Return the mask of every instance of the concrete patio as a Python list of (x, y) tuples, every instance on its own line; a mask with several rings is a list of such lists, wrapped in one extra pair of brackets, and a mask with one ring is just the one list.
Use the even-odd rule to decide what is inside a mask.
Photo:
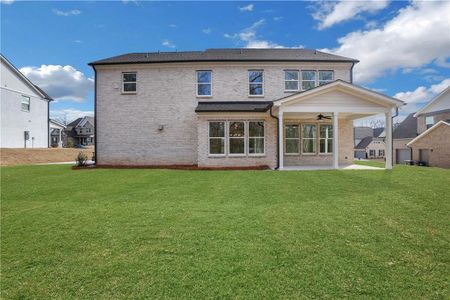
[[(285, 166), (280, 170), (285, 171), (303, 171), (322, 170), (331, 170), (335, 168), (332, 166)], [(351, 164), (352, 165), (341, 166), (340, 165), (339, 170), (385, 170), (385, 168), (382, 168), (370, 166)]]

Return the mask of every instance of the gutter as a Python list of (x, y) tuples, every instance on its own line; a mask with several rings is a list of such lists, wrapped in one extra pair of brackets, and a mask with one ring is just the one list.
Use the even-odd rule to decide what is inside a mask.
[(274, 115), (273, 114), (273, 110), (272, 112), (273, 106), (271, 106), (270, 109), (270, 116), (275, 119), (276, 119), (277, 125), (276, 137), (277, 141), (277, 165), (275, 169), (276, 170), (278, 170), (280, 165), (279, 164), (280, 159), (279, 144), (279, 118)]
[(94, 157), (95, 155), (94, 165), (97, 165), (98, 159), (98, 153), (97, 148), (98, 150), (97, 137), (97, 131), (98, 133), (97, 124), (97, 71), (95, 67), (95, 66), (92, 65), (92, 67), (94, 71), (94, 82), (95, 80), (94, 89)]
[(355, 62), (353, 62), (351, 67), (350, 70), (350, 83), (353, 84), (353, 69), (355, 65)]

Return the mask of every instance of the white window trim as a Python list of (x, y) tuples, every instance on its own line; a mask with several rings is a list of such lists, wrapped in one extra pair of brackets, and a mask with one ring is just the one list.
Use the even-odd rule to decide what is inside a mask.
[[(288, 156), (297, 156), (301, 153), (300, 149), (301, 145), (301, 125), (297, 123), (285, 123), (284, 126), (284, 154)], [(298, 127), (298, 138), (287, 138), (286, 135), (286, 126), (291, 126), (293, 125), (297, 125)], [(299, 151), (297, 152), (286, 152), (287, 150), (286, 140), (297, 140), (298, 147)]]
[[(26, 112), (30, 112), (31, 108), (31, 98), (30, 96), (22, 95), (21, 96), (21, 111)], [(28, 99), (28, 104), (27, 102), (28, 108), (29, 109), (24, 109), (22, 105), (24, 104), (23, 99), (26, 98)]]
[[(318, 70), (317, 73), (317, 79), (318, 81), (316, 86), (320, 86), (321, 81), (322, 82), (325, 82), (326, 84), (334, 81), (335, 76), (334, 74), (334, 70)], [(332, 74), (332, 79), (330, 80), (320, 80), (320, 72), (331, 72)]]
[[(228, 120), (230, 121), (226, 122), (227, 126), (227, 139), (228, 149), (227, 147), (229, 157), (243, 157), (247, 156), (247, 144), (248, 140), (247, 137), (248, 133), (247, 129), (248, 129), (246, 125), (246, 121), (242, 120)], [(229, 133), (229, 129), (230, 123), (235, 123), (233, 122), (244, 123), (244, 136), (242, 137), (232, 137), (230, 138)], [(230, 139), (242, 139), (244, 140), (244, 152), (242, 153), (231, 153), (230, 148), (231, 146)]]
[[(135, 94), (137, 93), (137, 89), (138, 75), (136, 71), (131, 71), (127, 72), (122, 72), (121, 75), (121, 90), (122, 94)], [(124, 75), (127, 74), (136, 74), (136, 81), (134, 82), (125, 82), (124, 79)], [(134, 91), (124, 91), (124, 87), (125, 83), (135, 83), (136, 85), (136, 90)]]
[[(328, 124), (319, 124), (319, 129), (318, 133), (319, 133), (318, 145), (319, 155), (331, 155), (333, 154), (333, 150), (332, 152), (322, 152), (320, 150), (320, 142), (321, 140), (325, 140), (325, 147), (327, 151), (328, 151), (328, 140), (334, 141), (333, 140), (333, 138), (328, 137), (329, 132), (327, 130), (326, 135), (326, 137), (325, 138), (321, 138), (320, 135), (320, 127), (323, 126), (334, 126), (330, 123)], [(332, 128), (331, 130), (333, 130)]]
[[(255, 157), (265, 156), (266, 154), (266, 122), (263, 120), (248, 120), (247, 122), (246, 120), (247, 132), (247, 152), (248, 156)], [(250, 136), (249, 125), (250, 122), (263, 122), (264, 130), (264, 136), (262, 137), (252, 137)], [(250, 138), (257, 139), (263, 139), (264, 143), (264, 152), (262, 153), (251, 153), (249, 152), (250, 146)]]
[[(207, 133), (208, 153), (208, 157), (225, 157), (227, 154), (227, 121), (223, 120), (211, 120), (207, 122)], [(214, 154), (210, 153), (210, 138), (211, 140), (210, 133), (210, 123), (216, 123), (219, 122), (223, 122), (224, 124), (224, 136), (223, 138), (219, 137), (213, 137), (211, 138), (218, 139), (220, 138), (224, 140), (224, 153), (222, 154)]]
[[(265, 91), (265, 73), (263, 69), (250, 69), (247, 71), (247, 75), (248, 87), (247, 85), (248, 91), (248, 97), (254, 98), (255, 97), (259, 98), (260, 97), (264, 97)], [(262, 82), (260, 83), (250, 83), (250, 79), (249, 74), (251, 72), (256, 72), (254, 71), (262, 72)], [(250, 94), (250, 84), (261, 84), (262, 86), (262, 94), (258, 95), (256, 95)]]
[[(212, 70), (196, 70), (196, 97), (199, 98), (212, 98), (213, 92), (213, 74)], [(210, 83), (199, 83), (198, 80), (198, 73), (201, 72), (210, 72), (211, 76), (209, 77), (211, 78)], [(208, 95), (199, 95), (198, 92), (198, 86), (201, 84), (208, 84), (211, 86), (210, 90), (210, 94)]]
[[(301, 125), (301, 153), (302, 155), (311, 156), (316, 156), (318, 152), (317, 145), (318, 140), (317, 135), (317, 130), (318, 128), (317, 123), (304, 123), (302, 124)], [(311, 125), (315, 126), (316, 136), (315, 138), (304, 138), (303, 133), (303, 126), (305, 126), (306, 125)], [(310, 140), (315, 140), (315, 152), (304, 152), (303, 149), (303, 143), (305, 139)]]
[[(295, 69), (287, 69), (283, 71), (284, 79), (284, 91), (287, 92), (297, 92), (301, 90), (300, 83), (301, 85), (300, 75), (301, 77), (300, 71)], [(298, 79), (296, 80), (286, 80), (286, 72), (297, 72), (298, 75)], [(298, 89), (286, 89), (286, 82), (297, 82)]]

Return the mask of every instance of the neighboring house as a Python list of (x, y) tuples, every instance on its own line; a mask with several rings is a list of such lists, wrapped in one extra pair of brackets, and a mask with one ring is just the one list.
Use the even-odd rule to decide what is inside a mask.
[(450, 87), (448, 87), (425, 106), (414, 115), (417, 119), (417, 127), (419, 135), (406, 145), (412, 149), (412, 159), (420, 161), (432, 166), (450, 168)]
[(1, 130), (0, 147), (5, 148), (44, 148), (49, 147), (49, 140), (48, 136), (49, 128), (49, 104), (52, 99), (41, 89), (24, 76), (17, 68), (2, 55), (0, 55), (1, 67), (1, 82), (0, 86), (1, 94)]
[(381, 113), (385, 114), (387, 154), (386, 167), (392, 168), (392, 157), (390, 151), (392, 143), (392, 112), (404, 102), (352, 84), (352, 69), (357, 60), (309, 49), (210, 49), (205, 51), (182, 52), (134, 53), (108, 58), (90, 63), (95, 71), (96, 164), (101, 165), (144, 166), (197, 165), (201, 167), (244, 167), (267, 166), (274, 168), (295, 168), (299, 166), (322, 166), (334, 168), (351, 164), (353, 160), (353, 120)]
[(360, 126), (358, 127), (354, 127), (354, 145), (355, 147), (360, 143), (363, 138), (368, 137), (373, 137), (373, 133), (374, 131), (372, 127)]
[(52, 119), (49, 120), (50, 124), (49, 137), (51, 147), (61, 147), (65, 146), (65, 140), (66, 140), (65, 136), (65, 132), (66, 126), (62, 123), (56, 120)]
[(411, 149), (406, 145), (413, 139), (418, 135), (417, 126), (417, 119), (414, 115), (414, 113), (411, 113), (394, 129), (393, 134), (394, 162), (398, 164), (404, 164), (405, 161), (412, 160), (412, 156)]
[(386, 154), (386, 145), (383, 138), (370, 137), (364, 137), (358, 144), (355, 148), (355, 158), (362, 159), (384, 159)]
[[(355, 145), (354, 152), (354, 157), (357, 159), (384, 159), (386, 154), (385, 133), (385, 128), (383, 127), (378, 128), (362, 127), (354, 127), (355, 136), (360, 137), (359, 142)], [(370, 135), (362, 136), (365, 134), (369, 134)], [(359, 139), (355, 138), (355, 142)]]
[(67, 139), (74, 145), (78, 144), (87, 146), (95, 144), (95, 126), (94, 128), (95, 123), (94, 118), (89, 116), (84, 116), (86, 117), (79, 118), (73, 121), (67, 125), (66, 130)]

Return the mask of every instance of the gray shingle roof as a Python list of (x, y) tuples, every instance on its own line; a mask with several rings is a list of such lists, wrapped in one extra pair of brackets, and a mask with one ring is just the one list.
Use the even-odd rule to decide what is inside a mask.
[(99, 60), (89, 63), (89, 65), (122, 64), (148, 63), (192, 62), (211, 61), (317, 61), (340, 62), (350, 62), (357, 63), (358, 60), (346, 57), (331, 54), (310, 49), (253, 49), (230, 48), (226, 49), (209, 49), (202, 51), (168, 52), (132, 53), (125, 54)]
[(195, 112), (265, 112), (269, 110), (272, 106), (274, 102), (268, 101), (207, 101), (203, 102), (199, 102)]
[(373, 128), (369, 127), (365, 127), (361, 126), (359, 127), (354, 127), (354, 138), (357, 139), (362, 139), (365, 137), (369, 136), (373, 136)]
[(397, 126), (393, 132), (393, 138), (396, 139), (411, 138), (415, 138), (417, 135), (417, 119), (418, 118), (414, 117), (414, 113), (411, 113)]
[(374, 128), (373, 131), (373, 137), (379, 137), (382, 132), (384, 131), (384, 127), (379, 127), (381, 128)]
[(373, 138), (374, 137), (368, 136), (370, 137), (366, 137), (361, 140), (355, 148), (356, 149), (366, 149), (367, 146), (372, 142)]

